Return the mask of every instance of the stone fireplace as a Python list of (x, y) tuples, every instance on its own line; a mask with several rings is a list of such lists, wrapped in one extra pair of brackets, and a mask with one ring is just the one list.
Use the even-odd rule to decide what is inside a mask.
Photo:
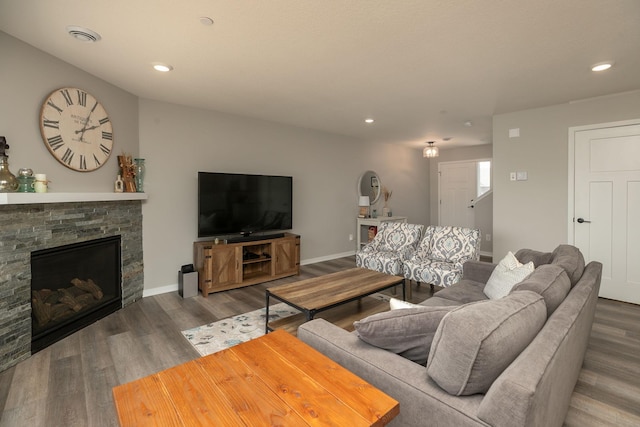
[[(127, 305), (142, 297), (143, 287), (142, 223), (141, 200), (134, 195), (128, 201), (126, 195), (119, 195), (123, 200), (113, 200), (117, 197), (107, 193), (104, 201), (90, 194), (89, 201), (77, 201), (79, 197), (71, 192), (70, 202), (57, 202), (66, 198), (58, 194), (51, 193), (47, 203), (28, 203), (33, 199), (21, 199), (28, 197), (48, 197), (40, 194), (10, 194), (11, 199), (0, 199), (0, 372), (32, 355), (32, 299), (31, 284), (32, 280), (31, 261), (32, 252), (45, 251), (55, 248), (109, 238), (118, 238), (120, 255), (120, 294), (116, 309)], [(88, 283), (87, 277), (76, 277)]]

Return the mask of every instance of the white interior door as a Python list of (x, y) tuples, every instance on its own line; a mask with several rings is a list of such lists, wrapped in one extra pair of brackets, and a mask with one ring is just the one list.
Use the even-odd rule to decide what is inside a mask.
[(477, 181), (476, 161), (470, 162), (461, 162), (439, 163), (439, 191), (440, 195), (439, 216), (439, 225), (461, 226), (471, 228), (475, 228), (475, 216), (473, 207), (473, 200), (476, 194)]
[(640, 304), (640, 124), (578, 131), (574, 133), (574, 220), (573, 225), (574, 243), (583, 253), (587, 261), (595, 260), (603, 263), (602, 281), (599, 295), (606, 298)]

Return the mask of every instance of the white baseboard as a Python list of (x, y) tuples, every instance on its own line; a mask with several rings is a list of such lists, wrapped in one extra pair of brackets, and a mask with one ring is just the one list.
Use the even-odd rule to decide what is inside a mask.
[(168, 285), (160, 287), (148, 289), (144, 289), (143, 292), (143, 298), (156, 295), (167, 293), (171, 292), (178, 291), (179, 288), (178, 284), (170, 284), (172, 285)]
[(300, 265), (305, 265), (317, 263), (345, 257), (355, 255), (355, 251), (351, 251), (347, 252), (335, 254), (314, 258), (303, 260), (301, 261)]
[(482, 256), (491, 257), (492, 259), (493, 255), (492, 252), (480, 251), (480, 255)]
[[(300, 264), (305, 265), (341, 258), (354, 255), (356, 251), (351, 251), (349, 252), (339, 253), (310, 259), (302, 260)], [(143, 298), (156, 295), (177, 291), (179, 290), (178, 284), (172, 284), (164, 286), (155, 288), (145, 289), (143, 291)]]

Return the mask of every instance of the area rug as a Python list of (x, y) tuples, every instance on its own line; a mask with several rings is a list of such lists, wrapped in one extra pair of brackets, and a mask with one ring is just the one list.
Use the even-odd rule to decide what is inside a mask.
[[(263, 335), (265, 331), (265, 326), (266, 314), (265, 307), (257, 310), (238, 315), (218, 321), (183, 331), (182, 334), (199, 353), (203, 356), (222, 350), (258, 337)], [(299, 313), (299, 311), (283, 303), (280, 303), (270, 306), (269, 313), (269, 322), (282, 318)]]
[[(265, 308), (256, 310), (190, 329), (182, 331), (183, 335), (201, 356), (205, 356), (264, 335), (266, 315)], [(299, 311), (284, 303), (270, 305), (269, 314), (269, 322), (299, 313)], [(377, 293), (369, 296), (374, 298), (389, 301), (389, 296)]]

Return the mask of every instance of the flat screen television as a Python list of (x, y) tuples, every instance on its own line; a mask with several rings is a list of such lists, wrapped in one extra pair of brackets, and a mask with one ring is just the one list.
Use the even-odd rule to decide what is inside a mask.
[(247, 237), (255, 233), (261, 235), (267, 232), (276, 232), (292, 229), (292, 177), (204, 172), (198, 172), (198, 237), (231, 236), (231, 240), (237, 235)]

